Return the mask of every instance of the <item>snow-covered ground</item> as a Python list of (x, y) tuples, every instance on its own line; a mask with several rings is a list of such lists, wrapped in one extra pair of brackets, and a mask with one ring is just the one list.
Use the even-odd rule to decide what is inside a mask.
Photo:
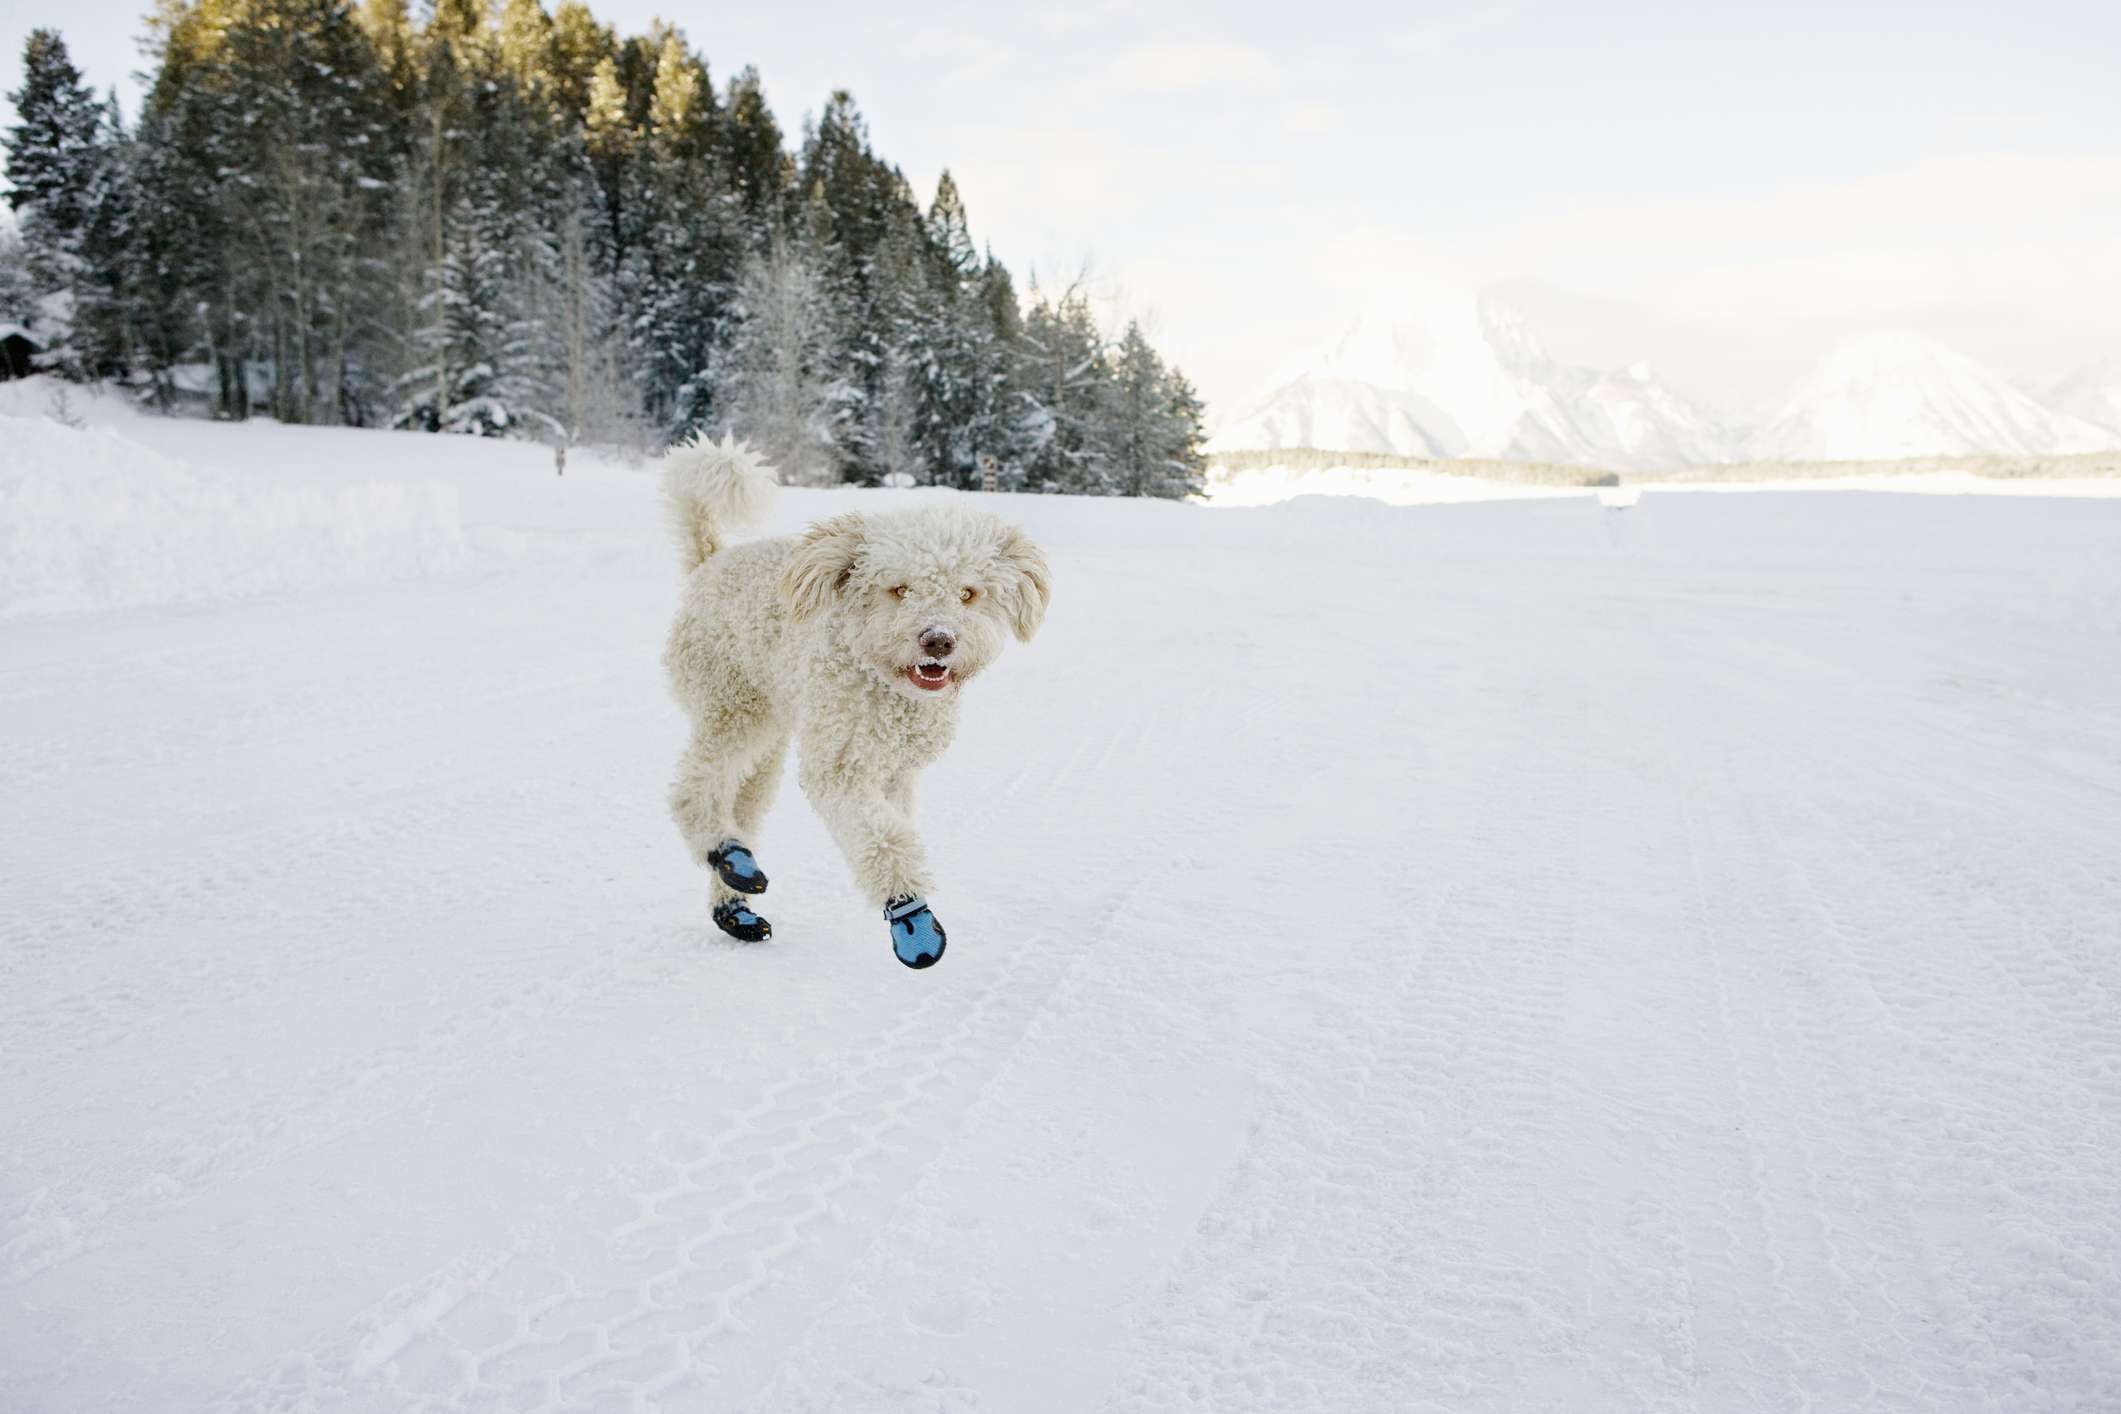
[(1725, 492), (1729, 493), (1851, 491), (1919, 495), (2058, 498), (2121, 498), (2121, 477), (2109, 476), (2021, 478), (1985, 476), (1963, 471), (1915, 472), (1882, 471), (1821, 477), (1813, 476), (1778, 477), (1769, 472), (1751, 480), (1646, 481), (1629, 488), (1661, 495), (1670, 492)]
[[(2121, 503), (1770, 493), (1399, 508), (1317, 498), (1255, 511), (1022, 497), (1004, 502), (1051, 550), (1058, 590), (1045, 634), (982, 681), (923, 802), (952, 949), (932, 972), (902, 970), (799, 796), (785, 796), (760, 844), (776, 941), (745, 948), (718, 935), (662, 802), (683, 729), (656, 666), (675, 579), (646, 471), (450, 439), (135, 421), (114, 430), (183, 474), (435, 515), (376, 520), (376, 559), (346, 553), (334, 580), (202, 578), (191, 548), (272, 561), (273, 525), (231, 491), (212, 536), (116, 538), (113, 555), (166, 546), (165, 605), (16, 614), (0, 635), (0, 1410), (919, 1411), (2094, 1411), (2121, 1406)], [(789, 493), (779, 525), (912, 493)], [(457, 557), (403, 558), (449, 524)], [(96, 588), (94, 565), (41, 581)]]
[(1212, 467), (1206, 485), (1206, 501), (1216, 507), (1256, 507), (1277, 504), (1304, 496), (1360, 497), (1395, 505), (1430, 505), (1588, 495), (1587, 487), (1511, 482), (1482, 477), (1417, 469), (1334, 466), (1305, 469), (1270, 466), (1255, 468)]
[(1752, 464), (1728, 479), (1706, 476), (1701, 479), (1644, 477), (1612, 488), (1508, 480), (1464, 472), (1390, 467), (1326, 466), (1211, 466), (1205, 484), (1205, 501), (1214, 507), (1260, 507), (1312, 496), (1361, 498), (1401, 507), (1548, 498), (1597, 499), (1605, 504), (1633, 504), (1642, 494), (1858, 491), (1906, 494), (2084, 498), (2121, 498), (2121, 475), (2004, 476), (1960, 470), (1908, 470), (1904, 464), (1879, 463), (1873, 471), (1851, 462), (1834, 466), (1831, 474), (1816, 474), (1820, 468)]

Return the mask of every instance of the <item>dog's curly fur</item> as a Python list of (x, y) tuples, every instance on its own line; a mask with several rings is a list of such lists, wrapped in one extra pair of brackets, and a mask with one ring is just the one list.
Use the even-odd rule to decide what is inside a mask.
[[(687, 580), (664, 659), (674, 694), (692, 720), (692, 734), (671, 792), (672, 813), (696, 861), (732, 837), (753, 842), (782, 774), (787, 747), (799, 733), (800, 786), (827, 825), (871, 903), (929, 894), (933, 883), (914, 821), (914, 776), (941, 755), (956, 731), (959, 692), (993, 662), (1008, 634), (1028, 643), (1043, 618), (1051, 592), (1047, 559), (1022, 531), (989, 514), (953, 506), (835, 515), (797, 536), (726, 545), (727, 533), (764, 515), (776, 486), (772, 471), (738, 442), (695, 439), (665, 457), (664, 488)], [(712, 902), (736, 896), (715, 877)], [(946, 666), (941, 687), (932, 684), (938, 661)]]

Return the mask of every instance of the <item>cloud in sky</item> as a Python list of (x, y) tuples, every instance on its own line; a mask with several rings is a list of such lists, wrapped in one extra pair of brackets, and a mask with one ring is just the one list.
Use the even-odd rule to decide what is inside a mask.
[(1127, 49), (1114, 57), (1105, 71), (1113, 88), (1151, 94), (1174, 94), (1212, 86), (1247, 90), (1273, 87), (1278, 80), (1277, 68), (1264, 50), (1232, 43), (1160, 43)]
[(1336, 131), (1343, 127), (1345, 119), (1341, 110), (1329, 103), (1313, 101), (1302, 101), (1284, 105), (1281, 111), (1281, 126), (1286, 133), (1301, 135), (1325, 135)]
[(910, 63), (925, 66), (939, 65), (953, 75), (979, 74), (997, 72), (1013, 66), (1019, 58), (1019, 50), (1012, 44), (995, 36), (964, 28), (926, 27), (910, 33), (898, 44), (896, 52)]
[[(1885, 322), (1935, 334), (2034, 382), (2121, 341), (2121, 91), (2109, 69), (2121, 45), (2121, 7), (2034, 0), (2003, 7), (1944, 1), (1918, 8), (1819, 4), (1589, 7), (1485, 0), (1407, 8), (1329, 0), (1294, 13), (1285, 4), (1099, 3), (1026, 11), (948, 1), (896, 8), (822, 0), (796, 22), (783, 7), (727, 7), (688, 27), (718, 78), (754, 62), (790, 135), (835, 87), (853, 89), (879, 146), (924, 194), (947, 165), (963, 187), (977, 237), (1014, 265), (1059, 273), (1093, 253), (1108, 282), (1156, 313), (1162, 341), (1218, 405), (1239, 401), (1301, 344), (1439, 270), (1511, 288), (1560, 354), (1616, 365), (1647, 356), (1692, 390), (1733, 406), (1758, 401), (1838, 334)], [(80, 0), (56, 20), (98, 85), (120, 84), (137, 63), (137, 0)], [(632, 33), (648, 27), (659, 0), (590, 0), (601, 17)], [(0, 19), (10, 89), (27, 14)]]

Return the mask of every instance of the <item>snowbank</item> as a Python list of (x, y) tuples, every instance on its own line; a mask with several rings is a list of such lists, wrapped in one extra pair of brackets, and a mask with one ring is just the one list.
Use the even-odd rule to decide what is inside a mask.
[(0, 382), (0, 417), (46, 417), (75, 426), (104, 426), (136, 421), (143, 416), (130, 396), (107, 384), (82, 385), (70, 383), (44, 373), (27, 378)]
[(202, 601), (335, 584), (392, 580), (461, 570), (470, 564), (455, 489), (437, 484), (381, 482), (326, 486), (259, 473), (210, 472), (170, 459), (106, 426), (72, 427), (48, 418), (0, 415), (0, 439), (9, 451), (0, 472), (0, 618)]

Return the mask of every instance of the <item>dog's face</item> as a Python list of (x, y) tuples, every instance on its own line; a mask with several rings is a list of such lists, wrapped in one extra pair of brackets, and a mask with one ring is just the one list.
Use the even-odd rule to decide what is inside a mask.
[(830, 615), (842, 641), (860, 664), (898, 692), (922, 701), (948, 696), (994, 661), (1009, 633), (1028, 643), (1040, 624), (1050, 596), (1050, 574), (1044, 555), (1021, 531), (989, 514), (947, 506), (873, 515), (851, 512), (814, 525), (802, 536), (783, 573), (780, 593), (793, 621)]

